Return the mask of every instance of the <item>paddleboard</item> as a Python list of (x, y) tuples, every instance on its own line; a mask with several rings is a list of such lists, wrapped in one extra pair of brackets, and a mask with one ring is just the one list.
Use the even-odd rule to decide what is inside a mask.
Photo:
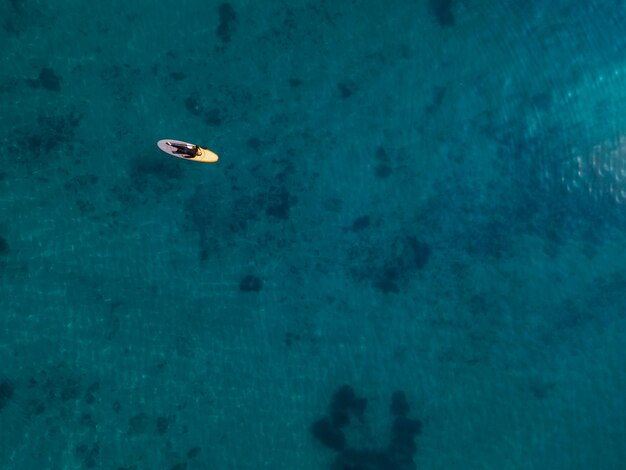
[(178, 140), (170, 139), (165, 139), (157, 141), (157, 146), (164, 152), (175, 157), (182, 158), (182, 159), (208, 163), (214, 163), (218, 161), (218, 155), (211, 151), (203, 147), (197, 146), (197, 151), (195, 156), (187, 155), (180, 152), (176, 145), (185, 147), (191, 150), (194, 148), (194, 144)]

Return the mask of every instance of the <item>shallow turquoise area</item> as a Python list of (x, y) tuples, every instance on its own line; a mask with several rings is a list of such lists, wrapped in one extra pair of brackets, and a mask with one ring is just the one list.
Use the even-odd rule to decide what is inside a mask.
[[(621, 0), (472, 2), (464, 0), (313, 1), (68, 1), (9, 0), (0, 5), (0, 469), (44, 469), (183, 470), (206, 469), (393, 470), (428, 469), (622, 469), (626, 460), (626, 108), (626, 6)], [(164, 137), (205, 145), (220, 155), (218, 164), (202, 164), (169, 157), (155, 146)]]

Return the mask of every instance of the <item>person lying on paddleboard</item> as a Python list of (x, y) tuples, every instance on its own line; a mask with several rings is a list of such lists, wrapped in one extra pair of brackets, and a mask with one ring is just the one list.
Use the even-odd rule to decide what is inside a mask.
[(170, 142), (169, 145), (175, 148), (174, 153), (182, 156), (185, 158), (194, 158), (199, 155), (199, 150), (197, 145), (186, 145), (173, 142)]
[(212, 163), (216, 163), (219, 158), (217, 154), (208, 149), (188, 142), (172, 139), (161, 139), (156, 143), (159, 149), (168, 154), (178, 158), (199, 162)]

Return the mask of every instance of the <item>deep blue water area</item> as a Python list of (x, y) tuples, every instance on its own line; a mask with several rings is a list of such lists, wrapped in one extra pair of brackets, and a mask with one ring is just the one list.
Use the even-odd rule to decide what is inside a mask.
[[(0, 418), (0, 469), (184, 470), (205, 469), (394, 470), (427, 469), (623, 469), (626, 461), (626, 78), (626, 4), (622, 1), (317, 0), (108, 2), (13, 0), (0, 2)], [(221, 156), (215, 165), (174, 158), (156, 148), (159, 139), (179, 139), (207, 147)]]

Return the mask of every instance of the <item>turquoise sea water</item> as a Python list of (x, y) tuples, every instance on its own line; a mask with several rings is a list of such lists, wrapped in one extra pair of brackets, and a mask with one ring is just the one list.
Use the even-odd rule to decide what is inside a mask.
[[(0, 376), (0, 469), (324, 469), (347, 470), (470, 469), (622, 469), (626, 460), (625, 366), (626, 318), (626, 6), (623, 1), (482, 1), (451, 0), (327, 1), (68, 1), (11, 0), (0, 3)], [(156, 149), (157, 139), (181, 139), (209, 147), (221, 156), (216, 166), (172, 158)]]

